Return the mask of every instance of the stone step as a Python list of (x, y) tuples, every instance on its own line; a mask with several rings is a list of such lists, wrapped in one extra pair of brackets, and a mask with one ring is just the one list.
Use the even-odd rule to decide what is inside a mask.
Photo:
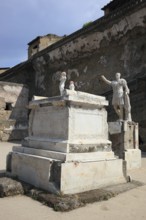
[(58, 160), (65, 161), (66, 157), (66, 154), (64, 153), (52, 151), (37, 149), (24, 147), (22, 146), (14, 146), (13, 148), (13, 152), (22, 153), (32, 155), (39, 156), (43, 157), (50, 158)]
[(23, 146), (31, 148), (46, 150), (54, 151), (58, 152), (67, 153), (82, 153), (93, 152), (104, 151), (108, 152), (111, 151), (111, 142), (107, 140), (99, 139), (99, 138), (95, 140), (82, 140), (78, 141), (74, 140), (72, 141), (60, 139), (55, 139), (45, 138), (33, 136), (34, 137), (30, 136), (32, 137), (27, 137), (23, 142)]
[(64, 163), (58, 160), (58, 161), (53, 159), (44, 157), (20, 153), (12, 152), (14, 153), (9, 154), (9, 168), (11, 171), (13, 176), (23, 181), (35, 186), (40, 189), (46, 190), (52, 193), (59, 194), (57, 193), (64, 194), (71, 194), (83, 192), (92, 190), (111, 185), (117, 184), (126, 183), (126, 173), (123, 173), (124, 168), (123, 165), (123, 160), (117, 159), (113, 160), (109, 160), (88, 162), (69, 162)]
[(39, 149), (29, 148), (21, 146), (14, 146), (13, 148), (13, 152), (17, 152), (27, 154), (39, 156), (43, 157), (50, 158), (54, 159), (68, 162), (73, 161), (87, 162), (88, 161), (99, 161), (108, 160), (112, 160), (116, 159), (113, 152), (112, 151), (108, 152), (99, 152), (81, 153), (66, 153), (51, 151)]

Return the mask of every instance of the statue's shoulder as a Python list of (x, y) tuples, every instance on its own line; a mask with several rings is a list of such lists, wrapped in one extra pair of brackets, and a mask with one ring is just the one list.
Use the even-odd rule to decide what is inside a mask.
[(126, 83), (127, 85), (127, 81), (125, 79), (121, 78), (121, 83), (125, 85)]

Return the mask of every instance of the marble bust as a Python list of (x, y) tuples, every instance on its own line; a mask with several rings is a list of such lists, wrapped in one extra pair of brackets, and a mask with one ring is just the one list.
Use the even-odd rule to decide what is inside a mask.
[(64, 92), (65, 84), (67, 77), (66, 76), (66, 72), (62, 72), (60, 76), (60, 81), (59, 88), (61, 97), (62, 96)]
[(75, 90), (75, 86), (73, 81), (70, 81), (69, 89), (73, 91)]
[(119, 118), (119, 120), (123, 120), (132, 121), (131, 116), (131, 108), (129, 96), (130, 91), (127, 85), (127, 84), (126, 80), (121, 78), (121, 74), (120, 73), (116, 73), (115, 78), (117, 78), (113, 81), (108, 80), (102, 75), (101, 74), (101, 79), (107, 84), (112, 86), (113, 92), (112, 104), (114, 108), (114, 109), (117, 114)]

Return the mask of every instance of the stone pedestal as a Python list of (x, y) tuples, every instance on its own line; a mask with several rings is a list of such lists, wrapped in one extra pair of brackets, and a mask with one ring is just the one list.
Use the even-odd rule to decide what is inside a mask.
[(9, 171), (20, 179), (42, 189), (55, 193), (72, 194), (91, 190), (105, 186), (115, 184), (126, 182), (126, 178), (125, 167), (123, 167), (123, 160), (116, 158), (111, 148), (111, 143), (108, 139), (108, 135), (107, 112), (104, 107), (108, 105), (105, 97), (97, 96), (85, 93), (66, 90), (63, 96), (37, 100), (30, 102), (29, 107), (31, 111), (29, 122), (29, 137), (26, 138), (21, 147), (14, 147), (13, 152), (9, 155), (8, 166)]
[(139, 133), (138, 124), (133, 122), (129, 122), (125, 121), (121, 122), (120, 121), (118, 122), (110, 122), (109, 125), (110, 140), (112, 141), (112, 148), (115, 153), (119, 158), (124, 159), (127, 163), (127, 169), (131, 169), (140, 168), (141, 166), (141, 152), (139, 149)]

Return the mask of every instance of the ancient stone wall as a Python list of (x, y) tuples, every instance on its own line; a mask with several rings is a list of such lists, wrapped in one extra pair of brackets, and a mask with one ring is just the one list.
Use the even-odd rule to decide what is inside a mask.
[(28, 88), (22, 85), (18, 84), (2, 82), (0, 82), (0, 141), (20, 140), (27, 136), (28, 130), (28, 109), (26, 108), (28, 104)]
[(49, 34), (45, 36), (40, 36), (36, 38), (32, 41), (29, 43), (27, 44), (29, 45), (28, 50), (28, 58), (29, 58), (38, 52), (46, 48), (52, 44), (58, 41), (64, 37), (56, 36), (58, 35)]
[(0, 74), (4, 73), (5, 72), (9, 69), (11, 68), (8, 67), (3, 67), (5, 68), (0, 68)]
[[(51, 96), (59, 95), (58, 82), (61, 71), (66, 71), (68, 80), (67, 79), (66, 87), (68, 87), (70, 80), (75, 80), (76, 90), (97, 94), (104, 94), (111, 90), (110, 88), (100, 81), (99, 75), (103, 74), (108, 78), (112, 80), (116, 72), (121, 72), (123, 77), (131, 84), (129, 84), (131, 91), (131, 100), (133, 115), (133, 119), (139, 121), (141, 125), (146, 120), (146, 116), (140, 112), (141, 108), (145, 111), (146, 106), (145, 103), (145, 93), (141, 88), (145, 87), (145, 81), (138, 79), (146, 77), (146, 0), (135, 0), (127, 2), (127, 4), (110, 14), (94, 22), (89, 26), (78, 31), (54, 44), (35, 55), (26, 62), (15, 67), (0, 76), (0, 80), (28, 84), (30, 91), (30, 99), (32, 95)], [(111, 111), (109, 114), (109, 120), (113, 120), (115, 116)], [(137, 100), (137, 105), (135, 101), (135, 100)], [(146, 131), (145, 128), (143, 133)]]

